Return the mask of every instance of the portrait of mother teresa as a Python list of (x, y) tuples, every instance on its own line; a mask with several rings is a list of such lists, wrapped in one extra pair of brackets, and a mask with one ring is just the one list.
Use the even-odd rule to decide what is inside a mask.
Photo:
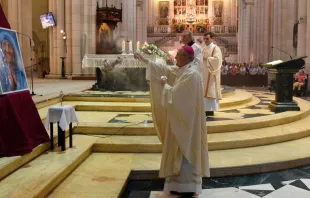
[(27, 82), (21, 55), (17, 39), (16, 32), (5, 29), (0, 29), (0, 80), (2, 91), (2, 93), (11, 92), (27, 89)]

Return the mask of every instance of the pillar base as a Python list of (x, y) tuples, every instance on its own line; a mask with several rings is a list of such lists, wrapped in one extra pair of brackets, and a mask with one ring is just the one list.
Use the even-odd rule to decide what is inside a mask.
[(300, 107), (298, 106), (297, 102), (294, 101), (290, 102), (279, 102), (273, 101), (268, 105), (270, 106), (268, 106), (270, 110), (276, 113), (278, 113), (288, 111), (300, 111)]

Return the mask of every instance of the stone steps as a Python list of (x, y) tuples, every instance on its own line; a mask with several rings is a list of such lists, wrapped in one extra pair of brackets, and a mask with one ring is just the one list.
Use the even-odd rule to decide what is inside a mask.
[[(208, 134), (208, 138), (209, 150), (220, 150), (242, 148), (252, 147), (273, 144), (294, 140), (310, 136), (310, 129), (308, 125), (310, 121), (310, 115), (304, 119), (291, 123), (260, 129), (249, 130), (239, 131), (220, 133), (214, 133)], [(156, 135), (146, 135), (142, 136), (136, 135), (137, 136), (129, 135), (121, 135), (117, 135), (107, 136), (101, 136), (102, 138), (98, 139), (93, 148), (95, 152), (107, 152), (130, 153), (156, 153), (161, 152), (162, 148), (162, 144), (161, 143)], [(146, 130), (146, 134), (150, 134), (150, 131)]]
[[(33, 151), (32, 152), (22, 156), (6, 157), (0, 158), (0, 181), (5, 177), (13, 172), (28, 162), (34, 159), (39, 156), (43, 153), (50, 149), (50, 143), (48, 142), (43, 144), (42, 144), (33, 149)], [(55, 147), (57, 147), (58, 141), (58, 130), (56, 124), (54, 124), (54, 141)], [(65, 133), (65, 136), (68, 137), (69, 135), (68, 129)], [(50, 135), (50, 133), (47, 134)]]
[[(137, 119), (135, 123), (109, 123), (107, 122), (116, 116), (116, 115), (121, 114), (131, 114), (130, 112), (113, 112), (113, 114), (108, 112), (78, 112), (78, 117), (80, 118), (80, 122), (79, 126), (74, 128), (74, 133), (81, 134), (88, 134), (109, 135), (117, 133), (119, 135), (155, 135), (154, 127), (152, 123), (146, 124), (143, 123), (137, 124), (144, 121)], [(215, 121), (206, 122), (208, 134), (215, 133), (220, 133), (240, 131), (266, 128), (285, 124), (295, 122), (299, 120), (303, 119), (309, 115), (310, 111), (310, 106), (307, 101), (297, 99), (300, 107), (301, 107), (301, 111), (297, 112), (286, 112), (270, 115), (251, 118), (231, 120)], [(89, 121), (91, 116), (93, 118), (91, 122)], [(133, 111), (132, 114), (137, 114)], [(216, 111), (215, 115), (218, 113)]]
[(44, 197), (47, 195), (64, 179), (85, 159), (92, 153), (92, 146), (97, 138), (91, 137), (83, 137), (74, 135), (73, 138), (74, 148), (67, 148), (67, 150), (63, 152), (58, 151), (51, 152), (47, 152), (43, 154), (31, 161), (24, 165), (24, 166), (2, 180), (1, 179), (0, 192), (0, 197), (21, 197), (25, 198), (30, 197)]
[[(120, 196), (124, 187), (127, 178), (131, 170), (136, 172), (140, 171), (144, 174), (142, 178), (151, 179), (158, 176), (158, 172), (160, 165), (161, 153), (138, 154), (134, 153), (94, 153), (59, 185), (48, 197), (57, 197), (61, 196), (70, 197), (85, 197), (90, 196), (107, 197), (107, 198)], [(308, 149), (310, 142), (310, 137), (282, 143), (240, 149), (236, 149), (212, 151), (209, 152), (210, 165), (211, 169), (211, 177), (239, 175), (267, 172), (292, 168), (310, 164), (310, 149)], [(86, 181), (89, 185), (84, 185)]]

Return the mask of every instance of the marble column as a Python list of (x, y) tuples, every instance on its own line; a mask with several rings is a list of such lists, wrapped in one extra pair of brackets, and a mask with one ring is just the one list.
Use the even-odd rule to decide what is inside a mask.
[[(8, 14), (7, 18), (12, 30), (15, 30), (19, 33), (21, 33), (27, 35), (31, 38), (32, 38), (32, 0), (10, 0), (6, 3), (8, 3)], [(32, 48), (30, 48), (30, 42), (28, 37), (18, 34), (19, 42), (20, 47), (23, 59), (24, 66), (27, 67), (31, 65), (30, 57), (31, 55)], [(32, 44), (34, 44), (33, 42), (32, 40)]]
[(253, 21), (253, 11), (254, 1), (252, 0), (240, 0), (239, 3), (240, 16), (239, 21), (239, 25), (238, 44), (239, 48), (238, 55), (238, 61), (241, 62), (250, 62), (250, 60), (251, 56), (250, 56), (253, 49), (252, 43)]
[(230, 24), (233, 25), (238, 25), (236, 24), (237, 20), (237, 0), (231, 0), (231, 9)]
[[(144, 28), (143, 26), (145, 18), (143, 18), (143, 10), (145, 2), (139, 2), (139, 4), (137, 4), (136, 11), (136, 39), (137, 43), (139, 41), (140, 43), (143, 42), (143, 34)], [(136, 45), (136, 43), (133, 44)]]
[(90, 7), (91, 11), (91, 36), (90, 40), (91, 38), (90, 54), (95, 54), (96, 52), (96, 17), (97, 1), (95, 0), (91, 0), (91, 2), (92, 2)]
[(253, 54), (254, 62), (257, 63), (264, 63), (268, 61), (271, 57), (270, 56), (271, 50), (270, 37), (271, 39), (270, 30), (270, 25), (271, 21), (270, 16), (270, 0), (263, 0), (259, 1), (255, 1), (254, 9), (254, 13), (253, 36)]
[(72, 2), (73, 0), (66, 0), (65, 3), (65, 31), (67, 36), (65, 49), (66, 51), (66, 57), (67, 57), (65, 61), (66, 74), (71, 76), (73, 68), (72, 67), (72, 47), (71, 49), (72, 43), (72, 9), (71, 11)]
[[(54, 38), (54, 32), (57, 32), (53, 29), (55, 28), (50, 28), (48, 32), (49, 36), (49, 59), (50, 73), (49, 75), (55, 74), (56, 72), (56, 65), (55, 61), (56, 53), (55, 55), (56, 49), (56, 43), (53, 42)], [(49, 12), (55, 13), (55, 0), (49, 0), (48, 9)], [(55, 15), (54, 17), (56, 17)]]
[(307, 42), (304, 41), (306, 41), (306, 37), (307, 23), (305, 19), (307, 15), (307, 0), (299, 0), (298, 3), (298, 18), (299, 22), (298, 27), (298, 37), (297, 52), (297, 56), (302, 56), (306, 55), (306, 48)]
[[(305, 69), (306, 73), (310, 74), (310, 56), (309, 58), (310, 54), (310, 3), (308, 0), (307, 2), (307, 15), (305, 16), (306, 18), (305, 22), (306, 24), (306, 32), (305, 41), (302, 42), (305, 42), (306, 40), (306, 55), (308, 55), (308, 59), (307, 57), (306, 62)], [(308, 89), (310, 89), (310, 86), (308, 82)]]
[(82, 1), (80, 0), (73, 0), (72, 3), (72, 58), (73, 56), (72, 61), (73, 70), (72, 75), (74, 76), (78, 76), (82, 74), (81, 61), (82, 61), (81, 46), (82, 48), (81, 41), (82, 35), (81, 33), (82, 29), (81, 10), (82, 12), (81, 6), (82, 8)]
[[(281, 48), (281, 37), (282, 33), (281, 29), (282, 29), (281, 17), (282, 13), (281, 10), (281, 6), (282, 0), (274, 0), (274, 11), (273, 34), (273, 46), (279, 48)], [(280, 55), (281, 55), (279, 50), (277, 50), (273, 49), (272, 52), (273, 58), (271, 59), (276, 60), (281, 59)]]
[(244, 18), (243, 9), (244, 11), (244, 7), (243, 3), (244, 4), (243, 0), (239, 0), (238, 5), (239, 5), (238, 8), (239, 17), (238, 24), (238, 31), (237, 35), (238, 41), (238, 62), (241, 62), (242, 61), (242, 57), (241, 55), (243, 51), (243, 27), (244, 29), (243, 21), (242, 21)]
[[(274, 21), (273, 32), (274, 30), (273, 39), (273, 46), (281, 49), (287, 52), (292, 56), (296, 56), (296, 49), (293, 48), (293, 29), (294, 23), (296, 20), (296, 10), (294, 9), (296, 1), (284, 0), (274, 0)], [(273, 59), (277, 59), (288, 60), (290, 59), (290, 56), (285, 53), (275, 49), (273, 49)]]
[(61, 75), (62, 67), (62, 61), (60, 57), (66, 57), (66, 39), (63, 39), (63, 35), (59, 32), (61, 32), (61, 30), (65, 31), (67, 35), (67, 31), (65, 27), (65, 2), (63, 1), (57, 1), (56, 14), (57, 22), (57, 26), (55, 27), (56, 31), (56, 40), (54, 40), (56, 43), (57, 48), (56, 49), (56, 73), (54, 74), (59, 75)]
[(154, 25), (154, 21), (153, 19), (154, 13), (152, 12), (154, 12), (153, 8), (154, 2), (153, 0), (148, 0), (148, 13), (147, 17), (148, 21), (148, 25)]
[(254, 1), (252, 0), (246, 0), (245, 3), (246, 8), (245, 13), (245, 32), (244, 39), (245, 41), (244, 46), (243, 61), (246, 62), (250, 62), (250, 56), (252, 51), (252, 47), (251, 42), (252, 44), (251, 35), (253, 29), (252, 22), (253, 16), (252, 16)]

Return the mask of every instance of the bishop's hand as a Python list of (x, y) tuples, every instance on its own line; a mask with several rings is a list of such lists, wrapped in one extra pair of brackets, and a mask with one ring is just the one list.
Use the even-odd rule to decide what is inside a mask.
[(167, 84), (167, 77), (165, 76), (161, 76), (161, 84), (163, 85)]
[(135, 53), (134, 56), (134, 58), (145, 63), (146, 64), (148, 64), (149, 60), (148, 62), (148, 59), (147, 59), (139, 53)]

